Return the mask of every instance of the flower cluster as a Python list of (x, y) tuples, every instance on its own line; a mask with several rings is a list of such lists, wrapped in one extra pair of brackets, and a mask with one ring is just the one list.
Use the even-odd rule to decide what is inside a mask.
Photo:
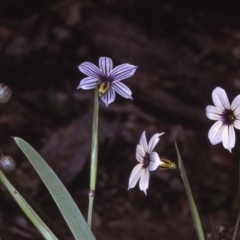
[[(132, 99), (132, 91), (124, 84), (120, 81), (132, 76), (135, 72), (137, 67), (129, 64), (122, 64), (114, 68), (111, 58), (105, 57), (101, 57), (99, 60), (99, 67), (89, 62), (84, 62), (78, 66), (79, 70), (88, 76), (82, 79), (78, 87), (85, 90), (97, 88), (98, 95), (105, 104), (107, 106), (115, 100), (115, 92), (122, 96), (122, 97)], [(233, 101), (231, 105), (230, 104), (225, 91), (221, 87), (216, 87), (213, 91), (212, 96), (213, 102), (215, 106), (210, 105), (206, 107), (206, 114), (209, 119), (216, 121), (210, 129), (208, 135), (211, 144), (215, 145), (222, 142), (225, 149), (229, 149), (230, 153), (235, 144), (235, 132), (233, 128), (240, 129), (240, 94)], [(134, 188), (139, 180), (139, 188), (146, 194), (149, 184), (149, 178), (150, 176), (149, 171), (153, 171), (157, 169), (172, 169), (176, 168), (176, 165), (166, 158), (160, 158), (158, 154), (153, 151), (154, 148), (164, 133), (155, 133), (147, 144), (145, 130), (141, 136), (140, 141), (136, 149), (136, 158), (139, 163), (133, 168), (130, 176), (128, 189)]]

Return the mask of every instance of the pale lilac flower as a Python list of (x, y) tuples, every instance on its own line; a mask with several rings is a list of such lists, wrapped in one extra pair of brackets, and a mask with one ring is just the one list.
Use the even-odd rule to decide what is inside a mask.
[(208, 135), (209, 141), (210, 139), (211, 144), (216, 145), (222, 141), (224, 148), (229, 150), (231, 153), (231, 149), (235, 146), (235, 135), (234, 126), (236, 129), (240, 129), (240, 95), (236, 96), (231, 105), (230, 104), (227, 96), (225, 90), (217, 86), (212, 92), (212, 96), (213, 102), (215, 106), (206, 106), (206, 114), (209, 119), (218, 121), (213, 124), (213, 125), (210, 129)]
[(79, 65), (78, 67), (80, 71), (89, 77), (82, 79), (77, 89), (81, 88), (85, 90), (89, 89), (93, 89), (98, 87), (98, 92), (99, 96), (106, 106), (107, 106), (115, 100), (115, 91), (122, 96), (122, 97), (132, 99), (132, 93), (130, 89), (124, 84), (120, 81), (132, 76), (135, 73), (137, 66), (132, 65), (128, 64), (122, 64), (114, 68), (113, 67), (113, 63), (111, 58), (105, 57), (101, 57), (99, 60), (99, 68), (95, 65), (89, 62), (85, 62)]
[(149, 181), (149, 171), (153, 171), (157, 169), (160, 164), (165, 164), (160, 159), (157, 153), (152, 151), (160, 139), (158, 138), (165, 133), (158, 133), (153, 135), (149, 142), (149, 144), (147, 144), (146, 136), (144, 131), (141, 136), (139, 144), (137, 145), (136, 152), (136, 158), (139, 163), (134, 167), (131, 173), (129, 180), (129, 184), (128, 189), (133, 188), (134, 188), (139, 179), (139, 186), (140, 190), (144, 191), (145, 194), (147, 194), (146, 191), (148, 189)]

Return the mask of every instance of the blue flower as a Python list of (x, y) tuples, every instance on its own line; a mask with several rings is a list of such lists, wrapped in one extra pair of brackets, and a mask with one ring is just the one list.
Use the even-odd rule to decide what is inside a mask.
[(95, 65), (89, 62), (85, 62), (79, 65), (78, 67), (80, 71), (89, 77), (82, 79), (77, 89), (81, 88), (85, 90), (91, 89), (98, 88), (98, 94), (102, 101), (105, 103), (106, 107), (115, 100), (115, 92), (122, 96), (122, 97), (132, 99), (132, 93), (130, 89), (124, 84), (120, 81), (132, 76), (135, 73), (137, 66), (132, 65), (128, 64), (122, 64), (114, 68), (113, 67), (113, 63), (111, 58), (105, 57), (101, 57), (99, 60), (99, 68)]

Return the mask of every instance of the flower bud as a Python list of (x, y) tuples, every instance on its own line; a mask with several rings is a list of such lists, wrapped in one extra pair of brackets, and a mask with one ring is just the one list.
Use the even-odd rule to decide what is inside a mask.
[(12, 91), (8, 86), (3, 83), (0, 83), (0, 103), (5, 103), (9, 101), (11, 97)]
[(9, 173), (15, 170), (16, 166), (16, 162), (15, 161), (12, 157), (8, 156), (2, 156), (0, 159), (0, 169), (5, 173)]

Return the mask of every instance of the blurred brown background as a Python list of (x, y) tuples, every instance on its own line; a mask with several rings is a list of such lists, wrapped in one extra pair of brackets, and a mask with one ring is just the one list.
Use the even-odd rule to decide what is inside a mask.
[[(94, 212), (93, 230), (98, 240), (140, 239), (193, 240), (197, 239), (183, 186), (178, 170), (160, 171), (152, 172), (147, 197), (137, 187), (127, 192), (129, 174), (136, 163), (135, 156), (135, 149), (143, 130), (147, 130), (148, 139), (156, 132), (165, 132), (156, 148), (157, 152), (177, 163), (174, 141), (178, 143), (207, 237), (211, 230), (209, 216), (211, 214), (216, 226), (225, 226), (225, 231), (219, 235), (219, 239), (231, 239), (232, 229), (236, 221), (239, 205), (238, 194), (238, 170), (240, 151), (239, 133), (237, 133), (237, 143), (231, 154), (220, 145), (211, 146), (207, 138), (208, 131), (213, 122), (205, 117), (205, 107), (212, 104), (211, 94), (216, 85), (226, 89), (230, 102), (240, 91), (240, 19), (239, 15), (240, 3), (236, 1), (215, 2), (201, 1), (107, 0), (57, 0), (53, 1), (39, 0), (9, 0), (0, 2), (0, 81), (9, 85), (13, 91), (11, 102), (0, 106), (1, 115), (0, 119), (1, 127), (0, 147), (4, 154), (9, 154), (16, 159), (18, 167), (9, 177), (58, 237), (65, 240), (73, 238), (51, 198), (35, 172), (13, 141), (10, 136), (19, 136), (27, 141), (38, 150), (62, 180), (85, 216), (88, 202), (90, 144), (93, 98), (93, 91), (75, 90), (83, 76), (76, 67), (86, 60), (98, 65), (99, 56), (107, 56), (112, 58), (115, 66), (124, 62), (139, 66), (134, 76), (123, 82), (132, 89), (134, 101), (127, 100), (117, 95), (115, 102), (106, 108), (101, 102), (100, 106), (99, 153), (99, 164), (97, 188)], [(0, 186), (0, 236), (2, 240), (23, 239), (42, 239), (38, 233), (11, 198), (3, 186)]]

